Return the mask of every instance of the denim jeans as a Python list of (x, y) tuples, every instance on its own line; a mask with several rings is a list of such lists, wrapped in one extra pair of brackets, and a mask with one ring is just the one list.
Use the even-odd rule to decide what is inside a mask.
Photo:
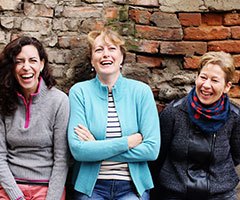
[(149, 200), (149, 191), (145, 191), (141, 197), (139, 197), (137, 193), (134, 185), (131, 181), (113, 180), (97, 180), (96, 184), (95, 186), (91, 197), (77, 191), (75, 191), (74, 198), (74, 200)]

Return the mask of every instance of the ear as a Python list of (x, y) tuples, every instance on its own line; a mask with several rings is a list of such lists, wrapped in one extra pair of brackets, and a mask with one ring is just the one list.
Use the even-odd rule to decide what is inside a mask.
[(93, 62), (91, 60), (91, 65), (94, 69), (95, 68)]
[(41, 64), (40, 71), (41, 73), (43, 69), (45, 64), (45, 60), (43, 59), (44, 60), (40, 61), (40, 66)]
[(232, 85), (232, 82), (228, 82), (225, 87), (224, 92), (224, 93), (228, 93)]
[(121, 60), (120, 65), (123, 65), (123, 57), (124, 57), (122, 52), (121, 56)]
[(197, 85), (198, 74), (195, 79), (195, 85)]

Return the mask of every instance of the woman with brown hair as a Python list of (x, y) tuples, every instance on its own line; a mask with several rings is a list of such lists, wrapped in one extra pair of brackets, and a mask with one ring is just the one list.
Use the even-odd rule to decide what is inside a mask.
[(116, 32), (109, 29), (90, 32), (88, 36), (91, 52), (91, 63), (97, 74), (95, 78), (91, 80), (78, 83), (71, 88), (69, 95), (71, 109), (68, 130), (68, 139), (71, 152), (77, 162), (77, 166), (74, 171), (75, 176), (74, 183), (75, 194), (74, 199), (79, 200), (87, 199), (110, 200), (116, 199), (121, 200), (149, 199), (149, 191), (153, 186), (152, 180), (147, 161), (156, 159), (160, 146), (160, 135), (158, 114), (152, 92), (149, 86), (139, 81), (128, 79), (122, 76), (120, 70), (124, 61), (125, 54), (124, 39)]
[(22, 36), (10, 42), (3, 50), (0, 54), (0, 147), (0, 199), (23, 200), (34, 199), (45, 200), (65, 200), (65, 194), (64, 187), (68, 169), (68, 150), (66, 132), (69, 114), (68, 96), (53, 86), (56, 83), (51, 73), (48, 62), (48, 58), (42, 44), (35, 38), (26, 36)]

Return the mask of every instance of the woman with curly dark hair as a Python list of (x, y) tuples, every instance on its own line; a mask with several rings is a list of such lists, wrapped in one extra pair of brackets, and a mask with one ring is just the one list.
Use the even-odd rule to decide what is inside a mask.
[(68, 150), (66, 136), (66, 129), (68, 121), (69, 109), (68, 98), (66, 94), (54, 87), (56, 82), (51, 73), (48, 62), (48, 57), (42, 44), (34, 37), (23, 36), (9, 42), (0, 54), (0, 152), (0, 199), (13, 200), (36, 199), (59, 200), (65, 199), (65, 195), (64, 186), (67, 174), (68, 166), (67, 167)]

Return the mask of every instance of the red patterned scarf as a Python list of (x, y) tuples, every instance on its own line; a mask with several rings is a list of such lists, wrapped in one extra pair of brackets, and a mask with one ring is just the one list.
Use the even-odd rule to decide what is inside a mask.
[(228, 117), (230, 105), (228, 96), (225, 94), (222, 95), (218, 101), (211, 105), (205, 105), (200, 102), (196, 94), (195, 87), (189, 92), (188, 97), (188, 111), (190, 118), (194, 124), (195, 124), (204, 132), (211, 133), (215, 132), (224, 125)]

